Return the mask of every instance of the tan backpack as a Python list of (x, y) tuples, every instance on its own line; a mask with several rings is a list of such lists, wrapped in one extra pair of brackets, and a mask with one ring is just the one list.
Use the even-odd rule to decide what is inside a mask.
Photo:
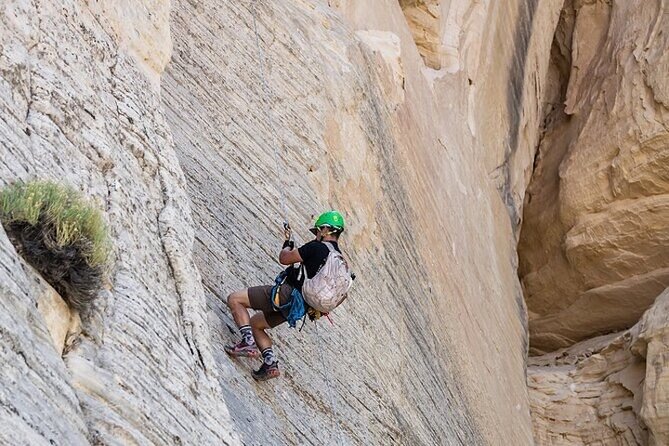
[(338, 306), (345, 298), (353, 280), (347, 264), (341, 253), (335, 250), (331, 243), (327, 242), (322, 242), (327, 246), (329, 253), (325, 263), (315, 275), (313, 278), (309, 279), (304, 271), (304, 282), (302, 288), (302, 295), (309, 306), (323, 313), (328, 313)]

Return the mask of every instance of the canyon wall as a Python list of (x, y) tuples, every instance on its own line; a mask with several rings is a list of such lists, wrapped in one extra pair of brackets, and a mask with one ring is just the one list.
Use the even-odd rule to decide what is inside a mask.
[(669, 155), (669, 94), (668, 17), (664, 2), (590, 2), (570, 1), (565, 4), (553, 45), (551, 76), (554, 87), (546, 105), (546, 117), (532, 182), (527, 193), (522, 234), (519, 243), (520, 273), (527, 300), (532, 347), (538, 353), (565, 347), (586, 338), (631, 327), (669, 283), (668, 226), (669, 183), (666, 168)]
[[(394, 2), (336, 2), (178, 3), (158, 2), (128, 3), (69, 1), (61, 5), (15, 0), (2, 4), (1, 114), (2, 185), (21, 179), (51, 178), (70, 183), (90, 196), (105, 213), (115, 245), (115, 270), (96, 307), (79, 322), (2, 237), (3, 355), (3, 442), (129, 443), (154, 444), (225, 442), (300, 444), (304, 442), (494, 444), (507, 437), (517, 444), (532, 443), (524, 366), (527, 343), (522, 299), (515, 273), (514, 224), (507, 216), (519, 200), (502, 201), (500, 191), (522, 198), (523, 190), (510, 182), (510, 167), (501, 167), (505, 174), (490, 173), (509, 160), (508, 134), (516, 134), (520, 120), (538, 120), (536, 99), (522, 94), (526, 61), (550, 44), (550, 33), (531, 40), (533, 21), (556, 21), (556, 11), (529, 14), (520, 2), (497, 19), (499, 7), (485, 3), (441, 4), (431, 25), (440, 66), (424, 65), (424, 44), (414, 41), (416, 29), (406, 5)], [(351, 298), (335, 315), (335, 326), (309, 326), (301, 333), (280, 327), (275, 334), (285, 374), (280, 380), (260, 386), (248, 378), (252, 363), (227, 359), (220, 347), (234, 337), (222, 299), (237, 287), (269, 282), (277, 271), (279, 189), (283, 191), (291, 222), (302, 238), (314, 214), (331, 206), (342, 210), (350, 223), (343, 244), (358, 277)], [(275, 126), (269, 127), (263, 113), (261, 64), (255, 43), (252, 6), (255, 10)], [(527, 103), (531, 113), (507, 121), (508, 107)], [(504, 101), (509, 76), (515, 87), (512, 105)], [(478, 98), (492, 92), (504, 99), (491, 98), (488, 108)], [(487, 145), (484, 134), (497, 134), (497, 142)], [(278, 146), (282, 159), (273, 159), (273, 144)]]
[(520, 261), (519, 272), (527, 301), (531, 347), (528, 380), (536, 443), (555, 445), (662, 445), (668, 442), (666, 399), (666, 288), (669, 284), (667, 248), (667, 158), (669, 154), (668, 112), (669, 68), (667, 29), (669, 17), (664, 2), (603, 2), (565, 1), (551, 50), (544, 114), (534, 172), (526, 196), (518, 250)]
[(0, 298), (3, 304), (0, 326), (1, 375), (0, 396), (0, 444), (238, 444), (216, 377), (218, 373), (208, 333), (202, 287), (191, 253), (194, 229), (183, 173), (176, 157), (170, 131), (163, 114), (157, 82), (170, 55), (169, 2), (129, 2), (123, 10), (114, 2), (58, 2), (4, 1), (0, 6), (0, 181), (3, 185), (22, 179), (46, 178), (67, 183), (83, 191), (104, 212), (114, 244), (115, 267), (110, 282), (77, 330), (63, 302), (16, 253), (3, 230), (0, 234)]

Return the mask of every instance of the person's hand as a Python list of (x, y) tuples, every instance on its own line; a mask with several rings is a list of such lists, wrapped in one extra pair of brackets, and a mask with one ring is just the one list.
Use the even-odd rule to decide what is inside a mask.
[(292, 238), (292, 230), (288, 224), (284, 224), (284, 234), (285, 240), (291, 240)]

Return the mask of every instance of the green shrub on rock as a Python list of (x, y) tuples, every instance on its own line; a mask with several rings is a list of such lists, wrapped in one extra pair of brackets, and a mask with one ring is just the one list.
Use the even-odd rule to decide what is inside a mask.
[(0, 190), (0, 221), (18, 252), (77, 310), (85, 310), (101, 288), (109, 267), (111, 255), (111, 247), (106, 226), (99, 211), (89, 203), (76, 191), (69, 187), (46, 181), (34, 181), (26, 183), (19, 182)]

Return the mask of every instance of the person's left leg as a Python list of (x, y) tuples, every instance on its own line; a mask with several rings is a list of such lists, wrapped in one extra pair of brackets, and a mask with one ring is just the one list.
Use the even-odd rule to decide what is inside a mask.
[(265, 380), (277, 377), (281, 374), (278, 367), (278, 361), (272, 347), (272, 341), (265, 330), (274, 327), (286, 321), (280, 313), (275, 312), (266, 314), (263, 312), (259, 312), (252, 317), (250, 322), (255, 340), (263, 358), (263, 362), (260, 368), (252, 373), (255, 380)]
[(249, 325), (250, 317), (247, 309), (251, 307), (248, 289), (244, 289), (231, 293), (227, 298), (226, 302), (238, 327)]

